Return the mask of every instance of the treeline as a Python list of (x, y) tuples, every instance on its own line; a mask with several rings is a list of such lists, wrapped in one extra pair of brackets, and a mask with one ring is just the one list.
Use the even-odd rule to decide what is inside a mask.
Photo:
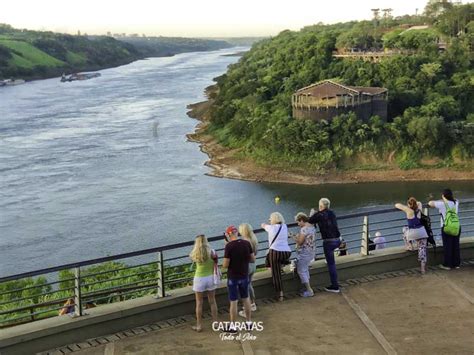
[[(216, 79), (218, 88), (212, 98), (210, 132), (224, 145), (240, 149), (242, 155), (267, 163), (318, 170), (349, 167), (371, 156), (376, 162), (394, 158), (402, 168), (415, 168), (431, 157), (438, 166), (471, 165), (474, 154), (474, 76), (473, 63), (474, 33), (474, 4), (456, 5), (448, 3), (442, 9), (438, 3), (430, 2), (423, 16), (408, 16), (392, 19), (309, 26), (298, 32), (284, 31), (274, 38), (259, 42), (222, 76)], [(291, 117), (291, 95), (298, 89), (324, 79), (330, 79), (354, 86), (381, 86), (389, 89), (389, 119), (386, 123), (374, 116), (367, 122), (360, 121), (354, 114), (343, 115), (329, 122), (316, 122), (305, 120), (296, 120)], [(346, 51), (383, 50), (397, 53), (394, 48), (401, 51), (378, 63), (334, 58), (333, 51)], [(409, 29), (410, 26), (428, 24), (427, 28)]]
[(14, 29), (10, 25), (0, 24), (0, 79), (15, 78), (34, 79), (58, 76), (65, 72), (92, 71), (127, 64), (138, 59), (157, 56), (169, 56), (180, 53), (186, 52), (214, 50), (231, 47), (231, 44), (221, 40), (161, 37), (129, 37), (117, 39), (105, 36), (76, 36), (57, 33)]
[[(28, 278), (0, 283), (0, 330), (4, 327), (36, 320), (57, 316), (60, 309), (68, 299), (74, 297), (74, 274), (72, 270), (61, 270), (58, 275), (58, 283), (51, 284), (52, 281), (42, 276), (35, 278)], [(81, 270), (82, 283), (81, 290), (82, 294), (85, 299), (84, 304), (92, 303), (98, 306), (104, 304), (132, 299), (147, 295), (156, 294), (158, 286), (157, 276), (158, 265), (154, 263), (134, 267), (121, 262), (109, 262), (92, 266)], [(166, 290), (184, 287), (188, 285), (194, 274), (191, 264), (184, 264), (175, 266), (165, 266)], [(10, 310), (13, 313), (5, 313)]]
[(50, 32), (19, 30), (15, 29), (8, 25), (0, 25), (0, 78), (12, 78), (35, 79), (61, 75), (64, 72), (72, 72), (86, 70), (97, 70), (129, 63), (141, 57), (140, 53), (132, 46), (109, 37), (100, 37), (90, 38), (83, 36), (75, 36)]
[(153, 57), (170, 56), (181, 53), (201, 51), (208, 51), (222, 49), (231, 47), (231, 44), (223, 40), (214, 40), (190, 38), (172, 37), (122, 37), (117, 40), (130, 44), (140, 52), (143, 57)]

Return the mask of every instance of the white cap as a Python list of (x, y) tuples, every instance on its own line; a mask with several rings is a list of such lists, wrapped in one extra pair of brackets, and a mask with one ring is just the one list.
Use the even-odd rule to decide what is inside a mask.
[(381, 232), (376, 232), (375, 235), (375, 237), (381, 237), (382, 236)]

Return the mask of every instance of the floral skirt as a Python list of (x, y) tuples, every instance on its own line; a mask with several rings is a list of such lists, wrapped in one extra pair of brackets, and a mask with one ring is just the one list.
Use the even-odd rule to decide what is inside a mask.
[(427, 261), (427, 239), (425, 238), (421, 239), (416, 240), (417, 245), (418, 249), (418, 261), (426, 263)]

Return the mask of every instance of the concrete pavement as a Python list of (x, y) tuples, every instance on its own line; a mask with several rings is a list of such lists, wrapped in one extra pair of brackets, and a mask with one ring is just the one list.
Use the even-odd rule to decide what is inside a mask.
[[(268, 299), (260, 301), (258, 311), (253, 314), (253, 320), (263, 322), (264, 331), (251, 333), (257, 339), (244, 341), (232, 340), (221, 340), (220, 333), (212, 330), (209, 315), (205, 320), (203, 332), (197, 333), (191, 330), (193, 323), (191, 316), (184, 323), (110, 341), (104, 344), (88, 342), (85, 349), (74, 345), (57, 349), (54, 353), (61, 354), (73, 351), (79, 355), (146, 354), (192, 353), (203, 354), (298, 354), (305, 353), (350, 354), (474, 354), (474, 265), (467, 265), (459, 270), (445, 271), (433, 268), (423, 277), (414, 269), (408, 272), (392, 273), (398, 277), (363, 278), (357, 282), (348, 283), (343, 289), (343, 294), (331, 294), (318, 291), (313, 298), (303, 298), (293, 295), (283, 302), (275, 302)], [(228, 321), (228, 314), (223, 312), (219, 320)]]

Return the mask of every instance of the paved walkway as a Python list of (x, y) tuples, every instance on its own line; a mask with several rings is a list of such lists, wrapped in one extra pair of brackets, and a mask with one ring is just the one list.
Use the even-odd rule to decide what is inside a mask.
[[(116, 334), (63, 348), (54, 352), (60, 354), (74, 351), (75, 354), (85, 355), (197, 353), (206, 354), (289, 354), (310, 353), (369, 354), (474, 354), (474, 265), (470, 263), (459, 270), (445, 271), (434, 269), (422, 277), (415, 269), (346, 281), (342, 294), (317, 293), (313, 298), (305, 299), (292, 295), (283, 303), (266, 300), (260, 301), (258, 311), (253, 314), (254, 320), (263, 322), (264, 331), (252, 333), (257, 339), (244, 341), (220, 339), (220, 333), (212, 331), (209, 316), (205, 322), (205, 330), (199, 334), (191, 330), (192, 317), (185, 317), (169, 322), (164, 322)], [(229, 316), (223, 311), (220, 317), (224, 322)]]

